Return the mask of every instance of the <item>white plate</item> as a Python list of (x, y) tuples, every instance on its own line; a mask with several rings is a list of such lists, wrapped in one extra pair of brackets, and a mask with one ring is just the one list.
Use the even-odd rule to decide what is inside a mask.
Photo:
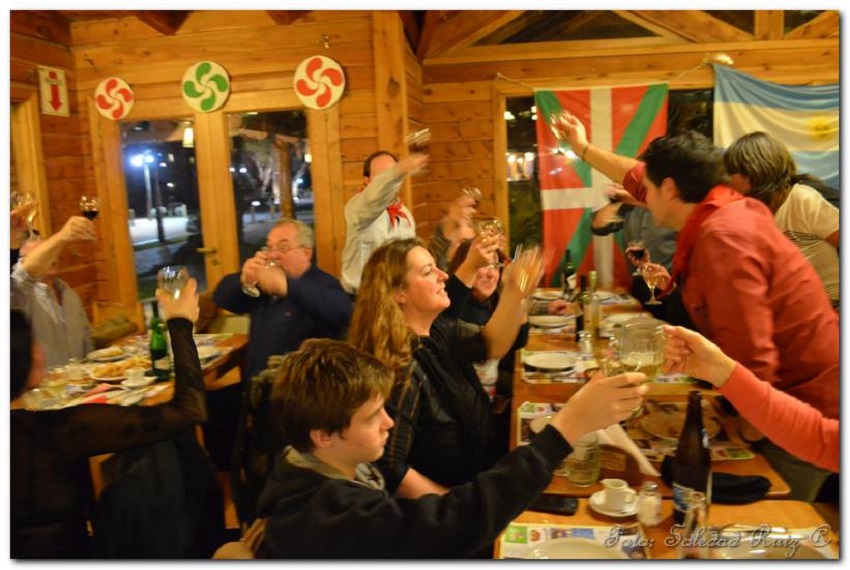
[(106, 383), (120, 382), (126, 379), (125, 373), (119, 376), (108, 377), (98, 376), (93, 371), (90, 375), (90, 378), (98, 382), (108, 382)]
[(593, 493), (589, 499), (589, 504), (592, 509), (597, 512), (604, 515), (615, 518), (620, 518), (634, 516), (637, 512), (637, 492), (633, 489), (629, 488), (626, 492), (630, 495), (626, 503), (622, 509), (618, 511), (608, 509), (605, 505), (605, 489)]
[(627, 321), (637, 318), (651, 318), (651, 313), (640, 312), (642, 313), (618, 313), (609, 315), (603, 318), (605, 323), (614, 326), (621, 326)]
[(627, 555), (617, 546), (608, 547), (594, 540), (574, 537), (567, 537), (550, 540), (530, 548), (524, 558), (529, 559), (628, 559)]
[(540, 433), (550, 422), (554, 414), (547, 414), (547, 415), (535, 417), (529, 423), (529, 429), (535, 434)]
[(151, 384), (157, 379), (152, 376), (144, 376), (137, 380), (127, 379), (121, 382), (121, 385), (127, 388), (137, 388), (146, 386)]
[(563, 295), (561, 292), (555, 291), (537, 290), (533, 293), (533, 297), (537, 299), (549, 301), (553, 300), (562, 299)]
[(549, 370), (564, 370), (575, 367), (576, 357), (572, 354), (561, 352), (536, 352), (531, 354), (526, 355), (523, 361), (525, 364), (538, 369)]
[(221, 354), (220, 350), (215, 347), (207, 346), (199, 346), (197, 348), (199, 359), (202, 360), (215, 357)]
[(600, 301), (604, 301), (614, 297), (617, 295), (613, 292), (607, 291), (597, 291), (597, 295)]
[(111, 362), (120, 360), (125, 358), (128, 356), (122, 348), (114, 347), (105, 348), (93, 351), (87, 354), (86, 358), (91, 361), (100, 362)]
[(558, 328), (563, 327), (570, 323), (575, 317), (574, 315), (534, 315), (528, 317), (529, 324), (536, 327), (545, 328)]

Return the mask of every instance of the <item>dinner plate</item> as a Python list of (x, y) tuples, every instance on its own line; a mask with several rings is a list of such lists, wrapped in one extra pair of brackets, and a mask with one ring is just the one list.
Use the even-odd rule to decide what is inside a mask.
[(652, 315), (648, 313), (642, 312), (640, 313), (618, 313), (605, 316), (603, 320), (604, 322), (613, 326), (622, 326), (626, 322), (632, 319), (639, 318), (650, 318)]
[[(642, 429), (651, 435), (665, 440), (678, 441), (686, 416), (685, 412), (653, 412), (641, 418), (640, 423)], [(706, 431), (709, 438), (713, 438), (720, 432), (721, 426), (717, 418), (709, 412), (704, 410), (703, 413), (703, 426)]]
[(126, 372), (129, 368), (136, 367), (140, 367), (145, 369), (150, 368), (150, 363), (149, 359), (141, 356), (133, 356), (118, 362), (110, 363), (106, 363), (90, 365), (88, 370), (90, 378), (99, 382), (119, 382), (127, 378)]
[(536, 327), (545, 328), (558, 328), (566, 326), (568, 323), (576, 317), (573, 315), (534, 315), (528, 317), (529, 324)]
[(550, 422), (554, 414), (546, 414), (548, 415), (539, 416), (532, 419), (529, 423), (529, 429), (535, 434), (540, 433)]
[(553, 300), (562, 299), (564, 295), (558, 291), (537, 290), (533, 293), (533, 297), (540, 300), (544, 300), (549, 301)]
[(619, 548), (615, 546), (608, 547), (596, 541), (590, 539), (574, 537), (565, 537), (547, 541), (530, 548), (524, 558), (529, 559), (628, 559), (627, 555)]
[(625, 491), (630, 495), (622, 509), (618, 510), (609, 509), (605, 504), (605, 495), (606, 491), (603, 489), (592, 494), (588, 501), (591, 509), (601, 514), (615, 518), (620, 518), (634, 516), (637, 512), (637, 506), (636, 491), (630, 488)]
[(209, 346), (199, 346), (197, 348), (199, 359), (203, 360), (215, 357), (221, 354), (221, 352), (218, 348)]
[(564, 370), (575, 366), (576, 358), (574, 355), (562, 352), (535, 352), (525, 356), (523, 360), (524, 364), (531, 366), (538, 369), (547, 370)]
[(152, 376), (143, 376), (138, 379), (126, 379), (121, 382), (121, 385), (127, 388), (137, 388), (146, 386), (151, 384), (157, 379)]
[(600, 301), (604, 301), (612, 298), (616, 296), (617, 295), (613, 292), (607, 291), (597, 291), (597, 296)]
[(120, 347), (107, 347), (107, 348), (96, 350), (89, 353), (85, 356), (88, 360), (96, 362), (114, 362), (126, 358), (128, 355)]

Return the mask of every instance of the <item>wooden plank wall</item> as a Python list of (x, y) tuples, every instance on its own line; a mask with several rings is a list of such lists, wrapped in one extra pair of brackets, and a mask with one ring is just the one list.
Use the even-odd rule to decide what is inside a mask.
[[(49, 210), (50, 228), (44, 228), (49, 234), (59, 230), (70, 216), (78, 214), (79, 199), (83, 194), (94, 191), (94, 182), (91, 164), (86, 158), (91, 152), (87, 131), (77, 98), (73, 96), (77, 81), (72, 53), (70, 49), (70, 32), (68, 24), (42, 12), (13, 10), (10, 14), (10, 94), (12, 103), (21, 102), (38, 92), (38, 65), (48, 66), (64, 70), (69, 87), (70, 117), (41, 115), (39, 119), (41, 141), (49, 199), (48, 204), (41, 204)], [(66, 247), (59, 260), (59, 276), (70, 284), (79, 294), (88, 310), (97, 295), (96, 261), (103, 258), (102, 244), (99, 240), (94, 247), (72, 246)]]

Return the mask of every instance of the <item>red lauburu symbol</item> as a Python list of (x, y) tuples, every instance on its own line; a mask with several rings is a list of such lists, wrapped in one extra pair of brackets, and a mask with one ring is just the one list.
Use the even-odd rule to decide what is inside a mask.
[(307, 62), (304, 70), (305, 76), (296, 80), (295, 86), (296, 92), (304, 98), (312, 98), (317, 108), (324, 108), (333, 102), (335, 92), (346, 83), (342, 72), (338, 67), (331, 67), (335, 62), (320, 56), (316, 56)]
[(97, 91), (101, 92), (96, 95), (96, 103), (97, 107), (110, 116), (113, 120), (117, 120), (123, 117), (130, 110), (126, 108), (131, 105), (134, 97), (132, 91), (125, 82), (113, 76), (100, 85)]

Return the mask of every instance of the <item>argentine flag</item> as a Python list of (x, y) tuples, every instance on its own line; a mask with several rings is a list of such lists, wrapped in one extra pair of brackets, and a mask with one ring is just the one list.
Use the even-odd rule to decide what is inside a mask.
[(791, 153), (795, 160), (798, 173), (808, 173), (820, 178), (830, 186), (839, 189), (839, 84), (812, 86), (786, 86), (759, 80), (750, 75), (719, 65), (715, 65), (714, 116), (713, 124), (715, 144), (725, 149), (741, 136), (756, 131), (764, 131), (779, 139)]

